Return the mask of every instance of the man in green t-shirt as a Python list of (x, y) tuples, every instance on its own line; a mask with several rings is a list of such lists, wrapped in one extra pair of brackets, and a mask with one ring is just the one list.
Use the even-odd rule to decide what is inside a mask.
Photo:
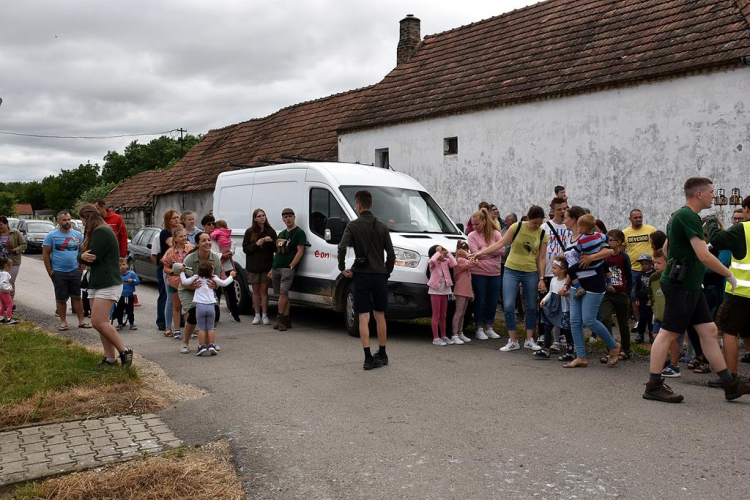
[(287, 227), (278, 234), (272, 268), (268, 275), (272, 280), (274, 292), (278, 295), (278, 309), (277, 322), (274, 328), (282, 332), (291, 327), (290, 314), (289, 292), (299, 263), (304, 253), (306, 240), (306, 236), (303, 230), (296, 226), (296, 219), (294, 211), (290, 208), (283, 208), (282, 213), (282, 219)]
[(664, 251), (667, 255), (667, 265), (661, 278), (661, 286), (665, 301), (665, 308), (660, 330), (651, 350), (650, 361), (650, 378), (643, 395), (644, 399), (678, 404), (684, 397), (674, 393), (664, 382), (662, 371), (669, 352), (670, 345), (691, 325), (698, 333), (705, 356), (722, 381), (726, 400), (733, 400), (744, 394), (750, 394), (750, 385), (742, 383), (730, 374), (716, 339), (717, 329), (701, 288), (705, 267), (727, 278), (733, 292), (738, 282), (729, 270), (708, 250), (699, 213), (713, 205), (714, 189), (711, 179), (700, 177), (692, 177), (685, 182), (684, 189), (687, 203), (672, 215), (667, 227), (667, 241), (664, 246)]

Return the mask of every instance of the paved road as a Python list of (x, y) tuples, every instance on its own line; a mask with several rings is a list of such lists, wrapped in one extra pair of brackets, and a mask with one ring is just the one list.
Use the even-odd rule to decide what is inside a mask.
[[(267, 327), (222, 322), (218, 330), (221, 355), (206, 359), (178, 353), (179, 342), (165, 339), (153, 328), (155, 287), (145, 284), (138, 291), (143, 307), (136, 309), (139, 331), (123, 333), (133, 350), (160, 364), (172, 378), (209, 390), (207, 397), (166, 409), (161, 416), (178, 437), (190, 445), (227, 437), (246, 488), (256, 498), (682, 498), (745, 498), (750, 479), (750, 455), (744, 428), (750, 420), (750, 397), (728, 404), (720, 391), (700, 386), (707, 378), (689, 373), (671, 384), (687, 398), (681, 406), (646, 402), (641, 396), (648, 369), (643, 363), (625, 363), (611, 370), (593, 361), (587, 369), (563, 370), (557, 362), (533, 360), (527, 351), (504, 354), (496, 350), (507, 339), (440, 348), (431, 345), (428, 328), (393, 324), (389, 345), (390, 366), (364, 373), (359, 343), (340, 328), (341, 318), (333, 313), (296, 309), (293, 329), (281, 334)], [(53, 325), (52, 287), (39, 260), (24, 258), (17, 295), (20, 310)], [(97, 341), (92, 331), (73, 331), (68, 335), (88, 343)]]

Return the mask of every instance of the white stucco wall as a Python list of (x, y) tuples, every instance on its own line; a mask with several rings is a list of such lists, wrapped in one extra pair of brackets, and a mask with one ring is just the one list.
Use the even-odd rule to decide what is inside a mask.
[(187, 210), (190, 210), (196, 213), (196, 224), (199, 225), (201, 218), (209, 212), (213, 207), (213, 190), (208, 191), (201, 191), (181, 193), (171, 193), (163, 195), (154, 196), (154, 225), (163, 226), (163, 216), (166, 211), (172, 209), (176, 210), (181, 213)]
[[(629, 210), (636, 207), (643, 209), (645, 222), (663, 229), (671, 213), (683, 203), (682, 185), (689, 176), (708, 176), (730, 196), (732, 187), (739, 187), (743, 197), (750, 194), (750, 111), (746, 103), (750, 90), (750, 68), (733, 70), (572, 97), (544, 101), (340, 135), (339, 140), (339, 161), (374, 163), (376, 149), (389, 148), (392, 168), (413, 176), (426, 187), (455, 221), (465, 223), (481, 199), (497, 204), (503, 216), (510, 211), (523, 215), (532, 203), (548, 207), (555, 185), (565, 185), (571, 202), (589, 208), (611, 228), (626, 227)], [(443, 138), (458, 136), (458, 156), (443, 156)], [(728, 221), (732, 208), (724, 207), (724, 219)]]

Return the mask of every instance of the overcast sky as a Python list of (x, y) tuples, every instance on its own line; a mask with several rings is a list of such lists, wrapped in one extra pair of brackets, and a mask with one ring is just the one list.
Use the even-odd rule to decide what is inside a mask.
[[(3, 3), (0, 13), (0, 132), (65, 136), (105, 136), (158, 132), (182, 127), (195, 134), (269, 114), (293, 104), (377, 83), (394, 67), (400, 20), (408, 13), (420, 18), (422, 36), (437, 33), (535, 3), (535, 0), (463, 0), (459, 2), (437, 2), (433, 0), (315, 0), (293, 1), (225, 0), (221, 2), (197, 1), (26, 0)], [(101, 140), (36, 138), (0, 134), (0, 181), (33, 181), (88, 161), (101, 164), (108, 150), (122, 151), (134, 139), (147, 143), (153, 136)]]

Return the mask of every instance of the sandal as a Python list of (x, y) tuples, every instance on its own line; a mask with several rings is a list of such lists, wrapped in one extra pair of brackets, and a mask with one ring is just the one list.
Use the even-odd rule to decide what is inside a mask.
[(164, 330), (164, 336), (167, 337), (171, 337), (173, 336), (173, 332), (172, 329), (168, 328)]
[(630, 359), (631, 357), (630, 353), (625, 351), (621, 351), (619, 355), (620, 361), (625, 361)]
[(67, 325), (61, 325), (58, 329), (58, 331), (67, 331), (69, 330), (69, 326)]
[(78, 325), (78, 328), (85, 329), (90, 329), (93, 327), (89, 324), (85, 323)]
[(706, 374), (711, 373), (711, 369), (708, 363), (701, 363), (697, 368), (693, 369), (693, 373), (700, 374)]
[(609, 351), (609, 360), (607, 364), (608, 367), (614, 367), (620, 360), (621, 344), (617, 343), (615, 347)]
[(579, 358), (577, 357), (572, 361), (568, 363), (564, 363), (562, 368), (566, 368), (587, 367), (587, 360), (584, 358)]

